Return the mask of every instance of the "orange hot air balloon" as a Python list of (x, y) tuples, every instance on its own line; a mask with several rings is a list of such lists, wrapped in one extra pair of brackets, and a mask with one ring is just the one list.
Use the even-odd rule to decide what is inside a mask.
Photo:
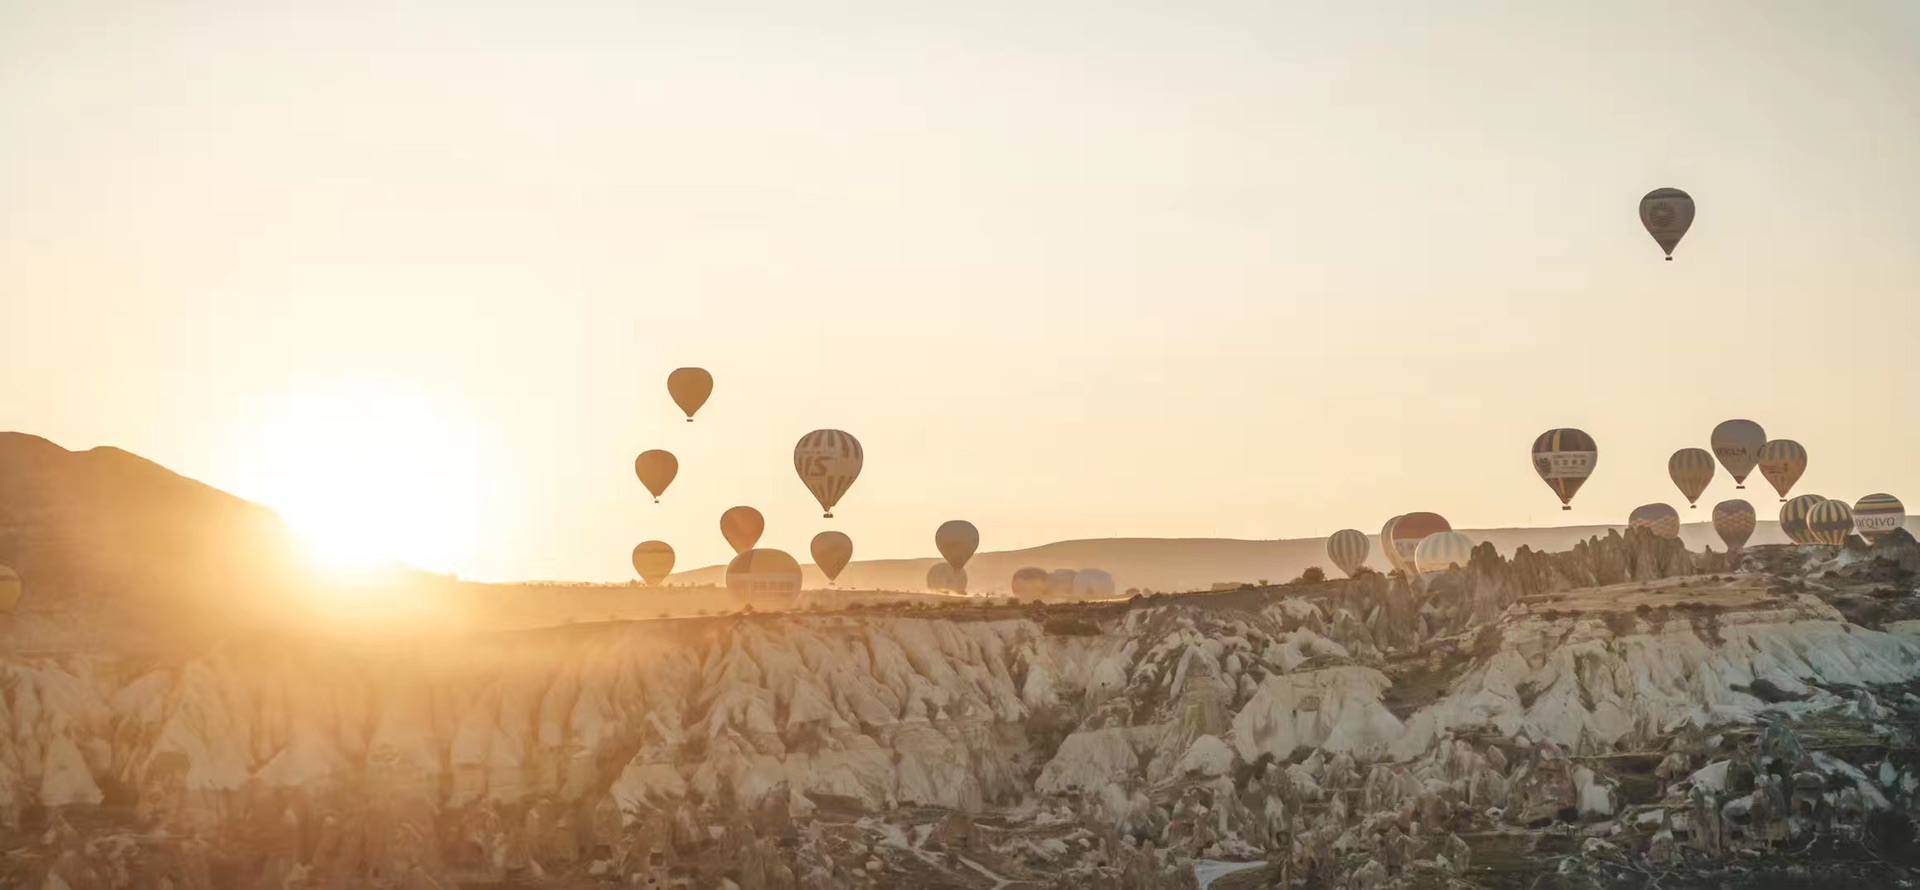
[(669, 545), (660, 541), (647, 541), (637, 546), (632, 553), (632, 563), (636, 571), (645, 581), (648, 587), (658, 587), (670, 574), (675, 562), (675, 553)]
[(636, 474), (645, 487), (653, 494), (656, 502), (677, 475), (678, 465), (677, 459), (670, 452), (656, 449), (644, 452), (637, 457), (635, 464)]
[(12, 611), (22, 597), (23, 587), (21, 580), (14, 570), (5, 566), (0, 566), (0, 613)]
[(686, 414), (688, 422), (692, 422), (694, 414), (703, 406), (710, 396), (713, 388), (713, 380), (709, 372), (701, 368), (687, 367), (674, 370), (669, 375), (667, 383), (670, 396), (679, 408)]
[(764, 531), (765, 522), (761, 513), (753, 507), (743, 505), (731, 508), (724, 512), (720, 520), (720, 527), (724, 537), (738, 555), (752, 549)]
[(853, 551), (853, 543), (848, 535), (838, 531), (826, 531), (818, 534), (813, 538), (810, 547), (812, 556), (816, 565), (830, 582), (836, 581), (838, 574), (849, 564)]

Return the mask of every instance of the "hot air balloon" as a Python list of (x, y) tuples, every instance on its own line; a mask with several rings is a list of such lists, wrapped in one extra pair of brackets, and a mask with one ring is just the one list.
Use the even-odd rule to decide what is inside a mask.
[(1017, 597), (1036, 598), (1049, 594), (1049, 575), (1046, 570), (1036, 567), (1024, 567), (1013, 573), (1011, 581), (1012, 594)]
[(1786, 494), (1805, 472), (1807, 465), (1807, 455), (1805, 450), (1797, 441), (1781, 439), (1768, 441), (1762, 446), (1757, 455), (1757, 464), (1761, 473), (1780, 495), (1783, 503), (1787, 500)]
[(1663, 503), (1641, 505), (1631, 512), (1629, 519), (1629, 528), (1642, 528), (1660, 537), (1671, 539), (1678, 539), (1680, 529), (1680, 517), (1675, 509)]
[(1779, 522), (1782, 532), (1795, 544), (1804, 545), (1814, 543), (1808, 531), (1807, 520), (1813, 506), (1827, 499), (1817, 494), (1804, 494), (1793, 498), (1782, 505), (1779, 515)]
[(1075, 578), (1075, 596), (1079, 599), (1107, 599), (1115, 596), (1116, 586), (1113, 577), (1103, 569), (1095, 568), (1083, 568), (1077, 571)]
[(944, 523), (936, 529), (935, 540), (937, 548), (944, 558), (956, 569), (963, 569), (979, 545), (979, 533), (974, 525), (964, 520), (951, 520)]
[(1532, 447), (1532, 459), (1537, 473), (1552, 488), (1563, 504), (1563, 510), (1571, 510), (1570, 500), (1594, 470), (1597, 464), (1597, 445), (1589, 435), (1577, 429), (1564, 428), (1551, 430), (1539, 435)]
[(1414, 562), (1419, 573), (1424, 576), (1443, 573), (1456, 566), (1463, 567), (1469, 565), (1475, 542), (1462, 532), (1443, 531), (1425, 537), (1416, 546)]
[(1049, 573), (1047, 594), (1052, 598), (1063, 599), (1071, 597), (1075, 591), (1076, 571), (1069, 569), (1056, 569)]
[(1734, 499), (1721, 502), (1713, 508), (1713, 523), (1716, 531), (1731, 554), (1739, 551), (1751, 536), (1755, 527), (1755, 511), (1749, 503), (1743, 500)]
[(667, 383), (671, 398), (686, 415), (688, 422), (692, 422), (694, 415), (710, 397), (713, 387), (713, 379), (705, 369), (688, 367), (674, 370), (669, 375)]
[(818, 534), (811, 540), (810, 551), (814, 562), (830, 583), (835, 581), (838, 575), (850, 561), (853, 551), (853, 544), (849, 536), (839, 531), (826, 531)]
[(1673, 250), (1690, 227), (1695, 215), (1694, 202), (1686, 192), (1672, 188), (1660, 188), (1647, 193), (1641, 200), (1638, 212), (1643, 225), (1663, 250), (1667, 261), (1671, 261)]
[(1380, 546), (1392, 569), (1401, 571), (1404, 575), (1410, 570), (1402, 561), (1398, 551), (1394, 545), (1392, 535), (1395, 524), (1401, 519), (1404, 514), (1391, 517), (1383, 527), (1378, 540)]
[(731, 593), (738, 597), (798, 595), (802, 587), (800, 566), (791, 555), (776, 549), (753, 549), (738, 555), (729, 563), (726, 572), (726, 586)]
[(1766, 433), (1758, 424), (1748, 420), (1737, 419), (1722, 422), (1712, 431), (1711, 442), (1714, 453), (1736, 482), (1736, 488), (1744, 488), (1744, 480), (1756, 465), (1760, 451), (1767, 441)]
[(1391, 531), (1392, 546), (1399, 554), (1400, 562), (1407, 574), (1412, 575), (1419, 572), (1415, 554), (1420, 541), (1433, 534), (1452, 531), (1451, 526), (1445, 518), (1431, 512), (1416, 512), (1403, 515), (1393, 525)]
[(675, 553), (669, 545), (660, 541), (646, 541), (634, 548), (632, 555), (632, 563), (636, 571), (645, 581), (648, 587), (658, 587), (670, 574), (675, 562)]
[(720, 519), (720, 527), (724, 537), (737, 554), (751, 550), (763, 533), (765, 525), (764, 516), (754, 508), (742, 505), (731, 508), (723, 513)]
[(1697, 507), (1697, 500), (1711, 481), (1715, 472), (1713, 455), (1701, 448), (1685, 448), (1677, 451), (1670, 457), (1669, 464), (1670, 477), (1689, 502), (1690, 507)]
[(964, 569), (957, 569), (947, 562), (939, 562), (932, 565), (929, 570), (926, 583), (929, 590), (959, 593), (965, 593), (967, 585), (967, 577)]
[(1865, 495), (1854, 505), (1853, 515), (1856, 531), (1870, 544), (1875, 543), (1882, 537), (1896, 530), (1904, 528), (1906, 517), (1902, 503), (1892, 495), (1883, 493)]
[(642, 483), (653, 495), (656, 502), (677, 475), (678, 463), (674, 455), (666, 451), (657, 449), (644, 452), (637, 457), (635, 464), (636, 473)]
[(804, 483), (824, 509), (824, 518), (832, 518), (832, 510), (860, 474), (863, 464), (863, 451), (860, 444), (852, 435), (839, 430), (821, 429), (803, 436), (796, 445), (794, 453), (795, 468)]
[(1835, 546), (1844, 545), (1854, 528), (1854, 517), (1852, 508), (1845, 501), (1829, 499), (1814, 504), (1807, 517), (1808, 535), (1814, 543)]
[(1354, 576), (1364, 564), (1370, 549), (1369, 539), (1364, 533), (1353, 529), (1343, 529), (1330, 536), (1327, 543), (1327, 550), (1329, 558), (1340, 570), (1350, 578)]
[(20, 578), (14, 570), (6, 566), (0, 566), (0, 613), (11, 612), (17, 605), (23, 594), (23, 585)]

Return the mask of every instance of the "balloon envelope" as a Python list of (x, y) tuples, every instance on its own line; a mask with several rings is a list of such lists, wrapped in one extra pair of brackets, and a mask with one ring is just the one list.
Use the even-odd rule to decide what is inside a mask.
[(1707, 450), (1698, 448), (1685, 448), (1677, 451), (1670, 457), (1669, 464), (1670, 477), (1686, 498), (1690, 506), (1697, 506), (1697, 501), (1715, 475), (1714, 458)]
[(864, 460), (860, 443), (850, 434), (837, 430), (823, 429), (811, 432), (801, 438), (795, 446), (794, 459), (796, 471), (803, 482), (825, 511), (825, 518), (831, 518), (833, 509), (860, 474)]
[(1817, 494), (1803, 494), (1789, 500), (1780, 507), (1779, 522), (1782, 531), (1793, 543), (1802, 545), (1814, 543), (1808, 531), (1807, 520), (1813, 506), (1827, 499)]
[(1667, 259), (1671, 260), (1673, 251), (1690, 227), (1695, 215), (1695, 206), (1692, 198), (1684, 191), (1673, 188), (1660, 188), (1647, 193), (1641, 200), (1638, 212), (1643, 225), (1662, 249)]
[(1715, 456), (1734, 478), (1737, 488), (1744, 488), (1744, 480), (1756, 465), (1760, 451), (1767, 441), (1766, 432), (1757, 424), (1750, 420), (1736, 419), (1726, 421), (1716, 426), (1711, 435), (1711, 442)]
[(1532, 459), (1538, 475), (1552, 488), (1563, 504), (1563, 509), (1571, 509), (1570, 500), (1594, 470), (1597, 464), (1597, 445), (1589, 435), (1578, 429), (1563, 428), (1548, 431), (1537, 437), (1532, 447)]
[(20, 578), (14, 570), (5, 566), (0, 566), (0, 613), (9, 612), (15, 608), (23, 594), (23, 585)]
[(1048, 596), (1056, 598), (1067, 598), (1072, 596), (1075, 590), (1075, 581), (1077, 574), (1073, 569), (1056, 569), (1049, 573), (1048, 588)]
[(1014, 596), (1026, 598), (1040, 597), (1049, 593), (1049, 574), (1046, 570), (1036, 567), (1023, 567), (1012, 574), (1011, 589)]
[(1075, 596), (1081, 599), (1105, 599), (1114, 597), (1116, 588), (1114, 580), (1110, 574), (1104, 570), (1096, 568), (1082, 568), (1075, 573)]
[(648, 587), (657, 587), (670, 575), (675, 562), (675, 553), (669, 545), (660, 541), (647, 541), (635, 547), (632, 553), (632, 563), (636, 571), (645, 581)]
[(777, 549), (754, 549), (738, 555), (729, 563), (726, 573), (726, 587), (736, 596), (772, 596), (798, 594), (801, 589), (801, 574), (799, 564), (791, 555)]
[(668, 390), (673, 401), (685, 414), (690, 423), (695, 414), (710, 397), (713, 387), (713, 379), (705, 369), (688, 367), (674, 370), (668, 376)]
[(1416, 551), (1420, 542), (1430, 535), (1452, 531), (1451, 526), (1446, 519), (1437, 514), (1429, 512), (1416, 512), (1403, 515), (1394, 523), (1391, 533), (1394, 548), (1400, 555), (1400, 563), (1407, 568), (1408, 575), (1420, 572), (1416, 557)]
[(635, 467), (636, 475), (657, 501), (677, 475), (678, 463), (674, 455), (666, 451), (657, 449), (644, 452), (636, 458)]
[(810, 546), (810, 551), (816, 565), (830, 582), (836, 581), (838, 575), (850, 561), (853, 551), (853, 543), (848, 535), (838, 531), (830, 531), (819, 532), (813, 539)]
[(1629, 528), (1642, 528), (1663, 538), (1677, 539), (1680, 531), (1680, 516), (1674, 508), (1664, 503), (1645, 504), (1632, 511), (1629, 518)]
[(1760, 472), (1775, 489), (1784, 503), (1789, 491), (1804, 473), (1807, 467), (1807, 452), (1797, 441), (1780, 439), (1768, 441), (1762, 446), (1757, 455), (1757, 462)]
[(1350, 578), (1354, 576), (1364, 564), (1369, 552), (1369, 539), (1364, 533), (1353, 529), (1344, 529), (1334, 533), (1328, 540), (1327, 546), (1329, 558), (1340, 570)]
[(942, 555), (955, 569), (964, 569), (965, 565), (979, 545), (979, 533), (973, 524), (964, 520), (951, 520), (938, 527), (935, 536), (935, 544)]
[(951, 564), (944, 562), (937, 562), (930, 567), (927, 577), (927, 588), (934, 591), (964, 593), (967, 585), (967, 577), (964, 570), (954, 568)]
[(1378, 541), (1380, 546), (1392, 569), (1399, 570), (1404, 574), (1408, 572), (1408, 567), (1403, 563), (1398, 551), (1393, 542), (1393, 531), (1394, 527), (1404, 514), (1391, 517), (1383, 526)]
[(1442, 573), (1454, 567), (1464, 567), (1469, 564), (1475, 543), (1471, 538), (1460, 532), (1444, 531), (1427, 536), (1418, 543), (1415, 554), (1415, 564), (1420, 574), (1427, 575)]
[(1721, 502), (1713, 508), (1713, 525), (1729, 552), (1740, 550), (1751, 536), (1755, 527), (1755, 513), (1753, 507), (1744, 500), (1734, 499)]
[(745, 505), (731, 508), (724, 512), (720, 519), (720, 527), (724, 537), (734, 550), (736, 554), (743, 553), (753, 548), (764, 531), (765, 524), (764, 517), (757, 509)]
[(1837, 546), (1844, 545), (1854, 528), (1854, 518), (1852, 508), (1845, 501), (1829, 499), (1813, 505), (1807, 516), (1808, 535), (1813, 543)]
[(1871, 544), (1877, 542), (1879, 538), (1904, 527), (1906, 518), (1903, 505), (1896, 497), (1885, 493), (1877, 493), (1864, 496), (1853, 506), (1853, 515), (1856, 531)]

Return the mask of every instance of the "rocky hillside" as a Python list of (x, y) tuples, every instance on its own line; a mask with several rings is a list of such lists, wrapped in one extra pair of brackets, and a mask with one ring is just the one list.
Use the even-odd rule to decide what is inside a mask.
[(1876, 548), (1759, 548), (1737, 568), (1638, 532), (1594, 539), (1561, 554), (1476, 552), (1471, 566), (1418, 587), (1384, 578), (1095, 604), (870, 608), (838, 613), (627, 622), (355, 646), (263, 637), (169, 657), (47, 653), (5, 658), (0, 680), (0, 885), (31, 887), (1050, 887), (1341, 886), (1525, 885), (1544, 875), (1624, 886), (1738, 883), (1819, 862), (1877, 884), (1912, 873), (1920, 802), (1918, 546), (1902, 534)]

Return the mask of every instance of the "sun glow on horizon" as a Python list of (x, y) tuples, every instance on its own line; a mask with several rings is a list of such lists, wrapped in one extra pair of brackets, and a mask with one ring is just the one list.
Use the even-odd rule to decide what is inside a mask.
[(290, 393), (250, 406), (237, 427), (234, 445), (239, 472), (233, 490), (276, 510), (296, 533), (316, 569), (327, 580), (360, 586), (390, 577), (400, 564), (437, 572), (462, 570), (478, 532), (475, 519), (494, 505), (485, 497), (486, 436), (444, 402), (420, 391), (385, 381), (352, 381)]

